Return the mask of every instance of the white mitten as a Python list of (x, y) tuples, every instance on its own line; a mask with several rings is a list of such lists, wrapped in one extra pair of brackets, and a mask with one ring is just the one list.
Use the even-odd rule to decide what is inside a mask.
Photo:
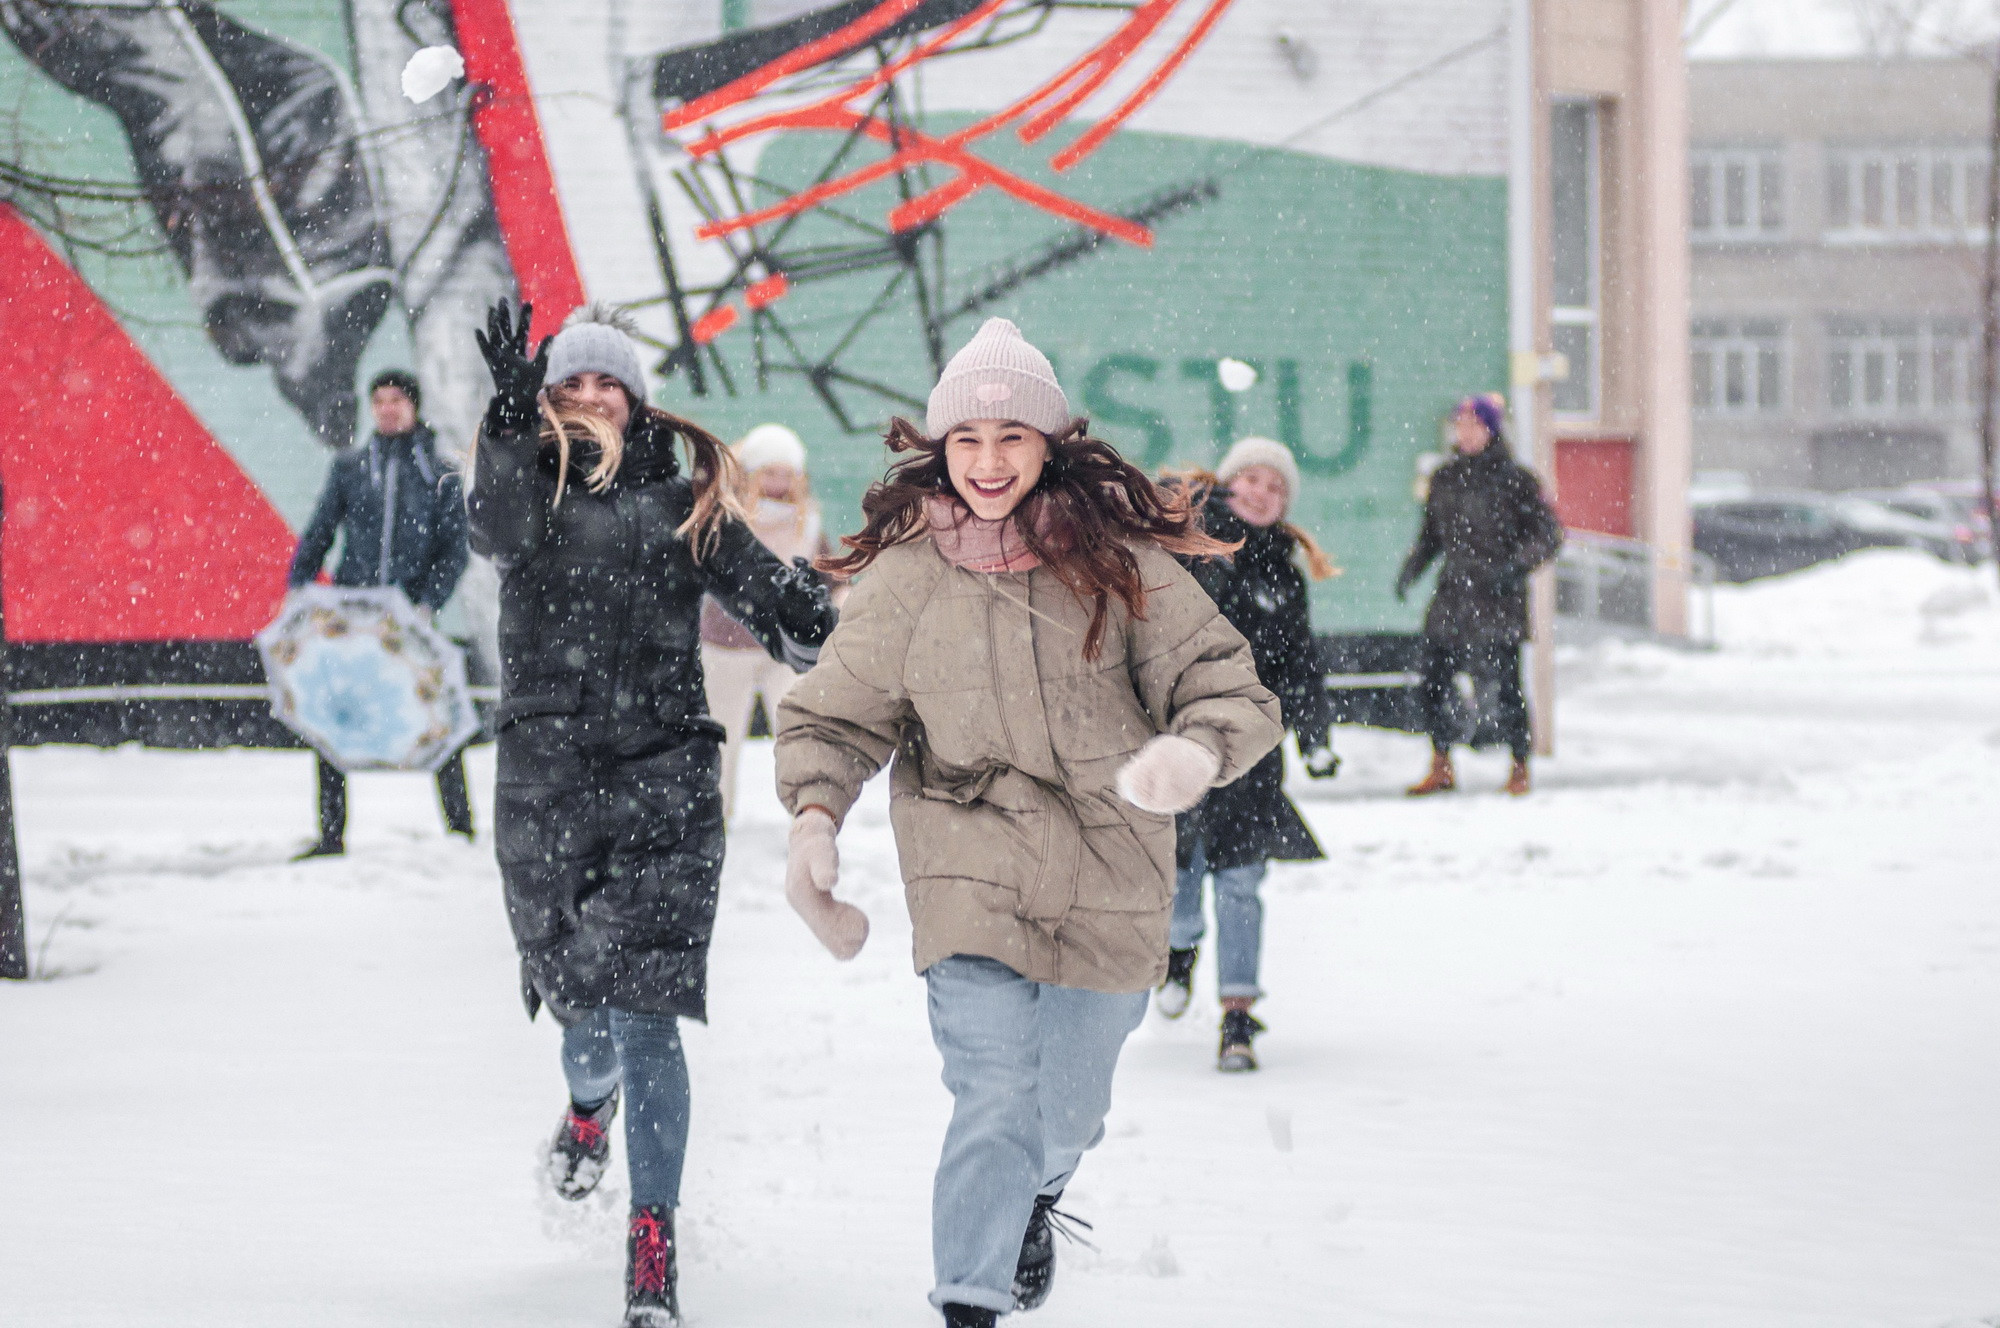
[(836, 827), (829, 813), (815, 806), (802, 811), (793, 820), (789, 835), (786, 881), (786, 899), (823, 944), (838, 960), (850, 960), (861, 951), (870, 932), (866, 915), (855, 906), (835, 899), (832, 893), (838, 881), (839, 858), (836, 843)]
[(1159, 734), (1147, 742), (1119, 771), (1115, 782), (1120, 795), (1140, 809), (1157, 814), (1177, 814), (1192, 809), (1201, 801), (1220, 769), (1220, 759), (1203, 744), (1174, 734)]

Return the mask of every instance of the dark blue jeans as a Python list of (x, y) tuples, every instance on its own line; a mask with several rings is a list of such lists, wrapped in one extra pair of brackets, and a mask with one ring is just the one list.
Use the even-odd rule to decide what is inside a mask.
[(601, 1007), (563, 1032), (562, 1065), (572, 1100), (586, 1105), (603, 1101), (622, 1083), (627, 1161), (632, 1205), (677, 1207), (691, 1115), (689, 1078), (675, 1017)]

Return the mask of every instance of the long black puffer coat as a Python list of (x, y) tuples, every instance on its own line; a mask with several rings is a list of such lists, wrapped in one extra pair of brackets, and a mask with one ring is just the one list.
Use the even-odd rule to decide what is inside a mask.
[(593, 495), (581, 478), (595, 457), (575, 455), (560, 507), (554, 506), (557, 457), (532, 434), (489, 431), (479, 446), (468, 501), (472, 546), (501, 568), (502, 699), (498, 708), (497, 851), (530, 1014), (544, 1001), (565, 1025), (600, 1007), (705, 1018), (706, 963), (725, 843), (718, 779), (720, 726), (707, 715), (698, 646), (701, 596), (711, 594), (775, 657), (808, 666), (833, 625), (834, 614), (817, 576), (780, 563), (739, 519), (726, 521), (716, 544), (697, 561), (677, 529), (693, 508), (694, 490), (675, 464), (673, 425), (659, 412), (639, 410), (627, 430), (625, 458), (609, 488)]
[(1424, 624), (1424, 637), (1447, 648), (1521, 644), (1528, 636), (1526, 576), (1555, 556), (1562, 542), (1562, 526), (1544, 498), (1534, 473), (1515, 462), (1502, 440), (1495, 439), (1477, 454), (1456, 456), (1432, 475), (1420, 532), (1396, 582), (1399, 598), (1441, 554), (1443, 563)]
[[(1226, 494), (1216, 493), (1204, 507), (1204, 529), (1217, 540), (1244, 542), (1233, 558), (1189, 562), (1189, 568), (1232, 625), (1249, 641), (1260, 681), (1280, 698), (1284, 726), (1297, 734), (1302, 751), (1327, 745), (1334, 716), (1310, 623), (1305, 579), (1293, 560), (1297, 541), (1277, 525), (1254, 528), (1228, 509)], [(1237, 781), (1210, 792), (1199, 806), (1177, 818), (1178, 866), (1188, 868), (1196, 845), (1202, 846), (1209, 869), (1239, 867), (1266, 860), (1314, 860), (1325, 856), (1284, 789), (1284, 760), (1282, 743)]]

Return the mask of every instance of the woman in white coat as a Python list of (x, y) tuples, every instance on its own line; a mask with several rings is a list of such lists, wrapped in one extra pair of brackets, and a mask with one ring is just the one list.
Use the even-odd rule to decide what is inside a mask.
[[(768, 422), (754, 428), (731, 447), (745, 478), (738, 499), (755, 536), (784, 563), (818, 558), (831, 552), (816, 499), (812, 496), (803, 442), (791, 428)], [(788, 666), (772, 659), (755, 637), (710, 598), (704, 598), (701, 621), (701, 659), (710, 715), (726, 728), (720, 777), (726, 819), (732, 814), (738, 760), (759, 696), (773, 725), (778, 705), (798, 675)]]

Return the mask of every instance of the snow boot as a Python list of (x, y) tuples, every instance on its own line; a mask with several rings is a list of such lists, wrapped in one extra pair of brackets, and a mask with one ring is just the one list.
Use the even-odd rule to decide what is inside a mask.
[(344, 855), (344, 842), (340, 837), (324, 838), (293, 856), (290, 861), (294, 863), (303, 862), (321, 857), (338, 856)]
[(997, 1312), (991, 1309), (955, 1303), (948, 1303), (942, 1307), (946, 1328), (995, 1328), (998, 1317)]
[(1519, 797), (1528, 794), (1531, 788), (1529, 766), (1526, 759), (1518, 758), (1513, 762), (1504, 791), (1511, 796)]
[(673, 1208), (655, 1205), (634, 1207), (628, 1231), (628, 1268), (626, 1282), (626, 1310), (622, 1328), (677, 1328), (680, 1323), (677, 1295), (677, 1264)]
[(1166, 976), (1155, 993), (1155, 1007), (1164, 1018), (1177, 1019), (1185, 1013), (1191, 1001), (1193, 975), (1198, 955), (1198, 948), (1191, 947), (1186, 949), (1170, 949)]
[(1061, 1196), (1059, 1192), (1055, 1195), (1038, 1195), (1026, 1230), (1012, 1287), (1018, 1310), (1033, 1310), (1045, 1302), (1052, 1286), (1055, 1258), (1054, 1235), (1060, 1233), (1067, 1240), (1089, 1245), (1073, 1228), (1093, 1229), (1089, 1222), (1054, 1208)]
[(1217, 1068), (1224, 1072), (1250, 1072), (1258, 1068), (1252, 1045), (1256, 1035), (1266, 1030), (1265, 1026), (1251, 1015), (1247, 1008), (1227, 1009), (1222, 1022)]
[(1429, 772), (1424, 779), (1406, 790), (1407, 796), (1420, 797), (1453, 790), (1455, 786), (1455, 771), (1449, 753), (1434, 752), (1432, 764)]
[(614, 1087), (613, 1094), (589, 1113), (579, 1112), (573, 1102), (566, 1112), (549, 1146), (545, 1162), (546, 1174), (556, 1193), (567, 1200), (581, 1200), (594, 1190), (607, 1169), (610, 1149), (609, 1126), (616, 1114), (619, 1094)]

